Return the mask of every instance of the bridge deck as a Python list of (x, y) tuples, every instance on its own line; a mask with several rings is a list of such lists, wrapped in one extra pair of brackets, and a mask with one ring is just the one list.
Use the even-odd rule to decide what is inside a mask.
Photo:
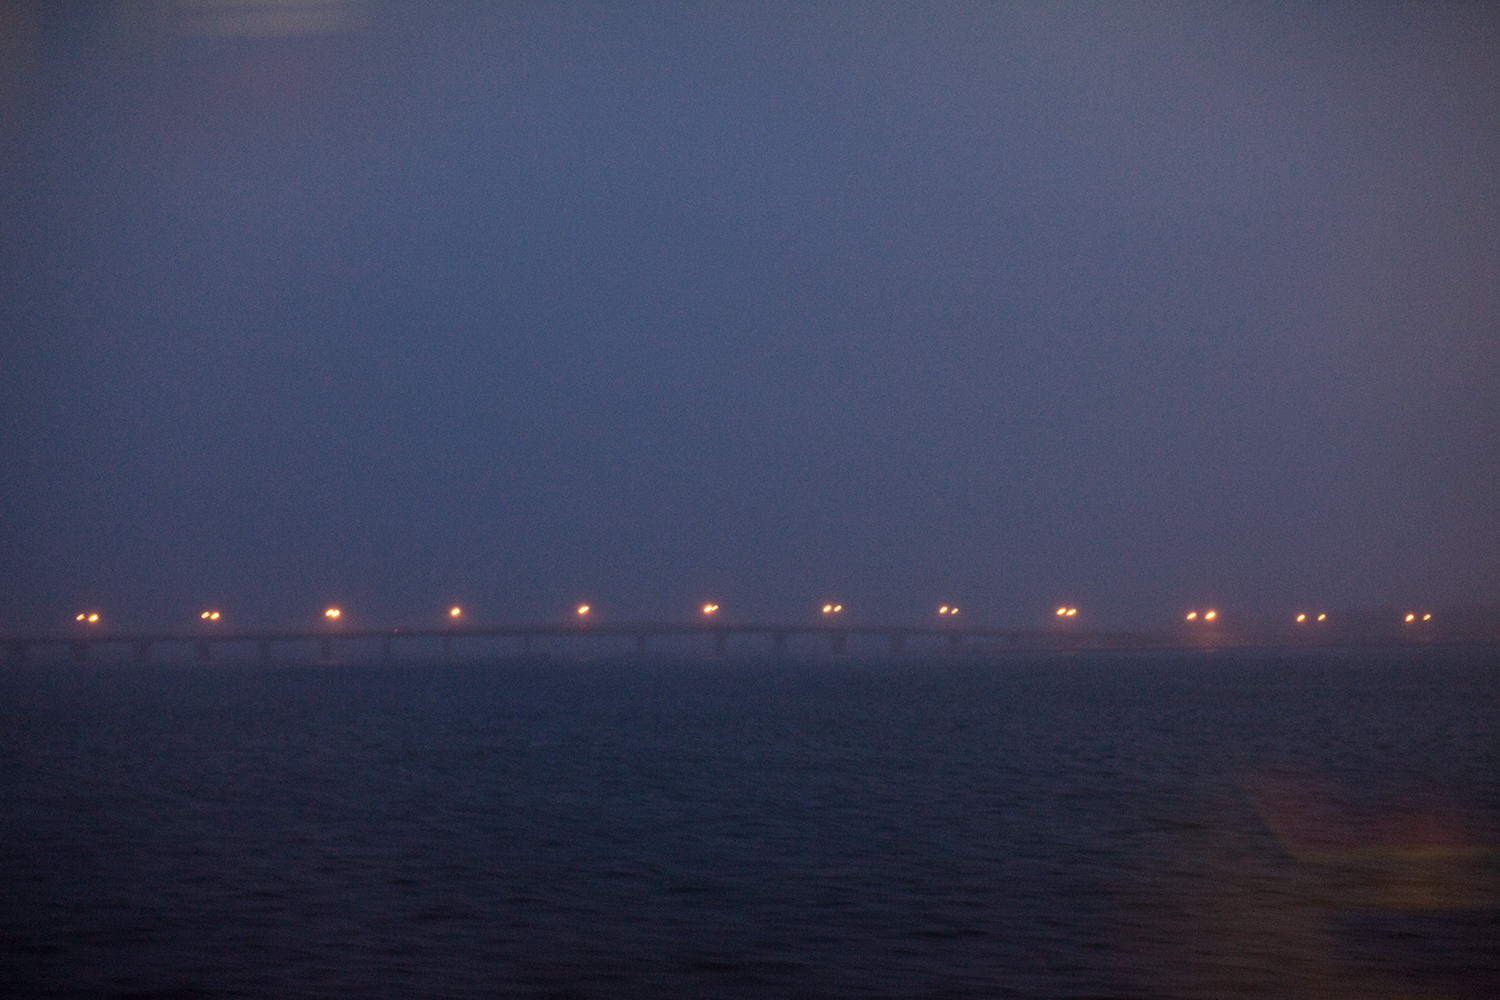
[(616, 623), (545, 623), (421, 628), (210, 631), (83, 633), (3, 637), (0, 642), (13, 662), (26, 661), (32, 648), (67, 647), (73, 660), (88, 660), (92, 647), (128, 644), (139, 662), (149, 660), (152, 646), (192, 644), (200, 661), (208, 661), (214, 644), (256, 644), (262, 662), (269, 662), (273, 646), (311, 642), (319, 644), (321, 660), (331, 659), (335, 644), (380, 641), (384, 657), (390, 659), (395, 642), (441, 639), (444, 657), (451, 655), (455, 640), (519, 639), (526, 654), (536, 639), (634, 639), (638, 652), (645, 652), (650, 639), (689, 636), (709, 637), (714, 655), (725, 655), (730, 637), (770, 636), (775, 656), (786, 655), (791, 637), (825, 636), (830, 653), (845, 653), (850, 638), (885, 638), (892, 656), (910, 651), (909, 640), (943, 640), (938, 649), (955, 652), (1003, 649), (1030, 650), (1092, 650), (1209, 649), (1335, 645), (1408, 645), (1388, 638), (1360, 640), (1347, 636), (1330, 636), (1324, 642), (1286, 634), (1260, 634), (1222, 630), (1179, 630), (1171, 632), (1103, 631), (1067, 628), (998, 628), (943, 625), (895, 625), (840, 623), (743, 624), (708, 622), (624, 622)]

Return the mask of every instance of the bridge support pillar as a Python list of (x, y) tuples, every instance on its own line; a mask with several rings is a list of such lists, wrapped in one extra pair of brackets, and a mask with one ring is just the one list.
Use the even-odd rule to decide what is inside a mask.
[(773, 644), (774, 656), (779, 658), (786, 656), (787, 646), (787, 637), (786, 633), (775, 633), (773, 640)]
[(906, 638), (904, 633), (898, 632), (892, 632), (889, 637), (890, 643), (890, 653), (893, 655), (899, 655), (905, 652)]
[(211, 645), (209, 640), (199, 640), (196, 644), (196, 661), (201, 664), (210, 662), (211, 658)]
[(843, 633), (833, 633), (830, 637), (830, 644), (831, 652), (835, 654), (845, 654), (847, 646), (847, 634)]
[(714, 637), (714, 655), (717, 657), (723, 657), (726, 651), (727, 637), (727, 633), (721, 631), (716, 633)]
[(140, 639), (133, 642), (133, 650), (135, 662), (141, 664), (149, 663), (151, 640)]

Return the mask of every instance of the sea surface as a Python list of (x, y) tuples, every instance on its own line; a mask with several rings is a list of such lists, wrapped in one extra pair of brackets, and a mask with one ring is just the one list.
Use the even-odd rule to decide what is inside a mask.
[(1500, 658), (1494, 650), (978, 656), (786, 662), (632, 658), (411, 665), (6, 665), (0, 671), (0, 989), (7, 997), (1262, 997), (1500, 997)]

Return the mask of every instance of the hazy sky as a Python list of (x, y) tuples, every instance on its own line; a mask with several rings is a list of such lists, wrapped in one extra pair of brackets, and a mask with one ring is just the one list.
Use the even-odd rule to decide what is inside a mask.
[(456, 601), (480, 620), (552, 619), (583, 598), (611, 617), (678, 618), (709, 598), (736, 619), (801, 619), (832, 598), (863, 620), (926, 620), (938, 603), (958, 602), (975, 623), (1031, 624), (1065, 601), (1093, 624), (1158, 624), (1208, 600), (1243, 618), (1308, 606), (1500, 602), (1500, 7), (1473, 4), (867, 4), (447, 5), (257, 0), (250, 3), (4, 4), (0, 22), (0, 629), (60, 628), (89, 606), (122, 627), (186, 625), (211, 604), (240, 624), (301, 625), (336, 600), (356, 624), (429, 623)]

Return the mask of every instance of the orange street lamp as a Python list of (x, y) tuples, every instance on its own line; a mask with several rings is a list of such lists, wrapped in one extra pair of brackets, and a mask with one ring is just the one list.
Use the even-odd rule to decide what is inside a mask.
[(338, 619), (341, 614), (341, 610), (336, 607), (332, 607), (325, 610), (324, 614), (330, 621)]
[(200, 619), (207, 621), (217, 621), (221, 616), (220, 612), (215, 610), (205, 610), (200, 615)]
[(715, 613), (719, 610), (719, 605), (710, 603), (703, 606), (702, 611), (704, 615), (711, 615)]

